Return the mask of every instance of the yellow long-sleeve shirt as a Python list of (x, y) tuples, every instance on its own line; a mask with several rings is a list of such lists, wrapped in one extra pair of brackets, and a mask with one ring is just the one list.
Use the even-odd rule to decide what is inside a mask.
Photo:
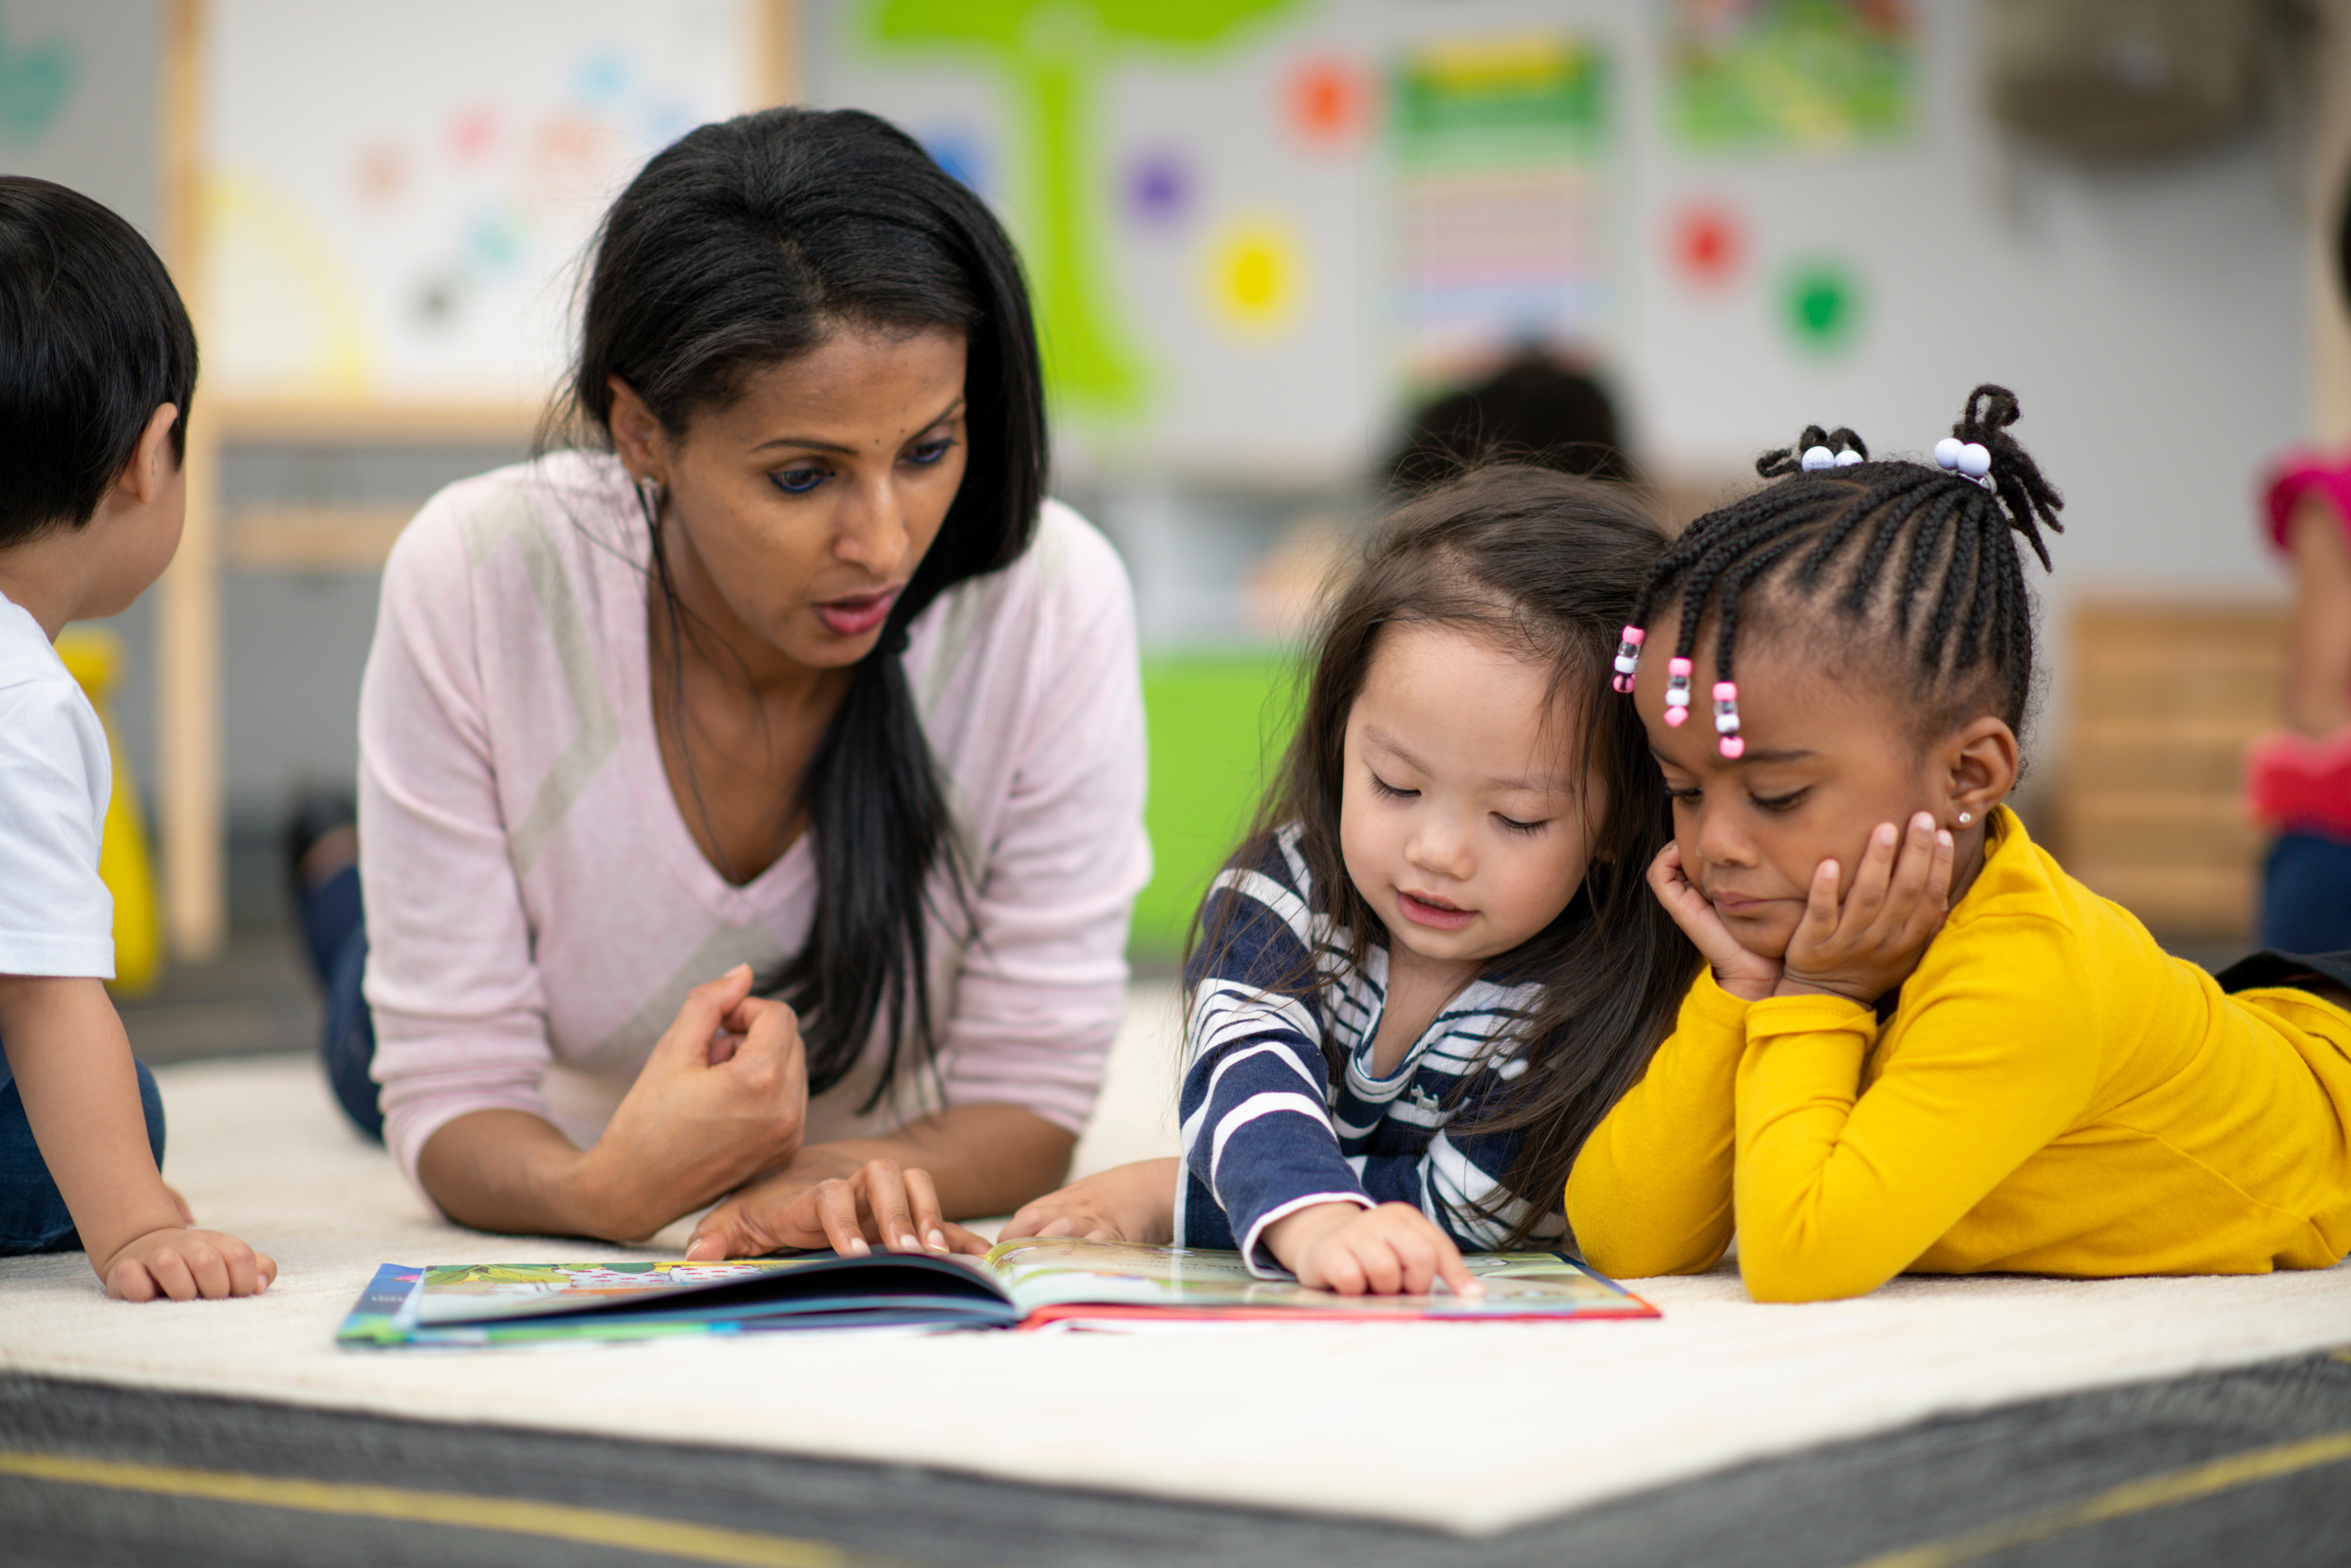
[(2206, 972), (2164, 953), (2134, 916), (2069, 877), (2004, 808), (1988, 827), (1986, 863), (1881, 1021), (1874, 1009), (1835, 998), (1797, 997), (1741, 1002), (1702, 974), (1643, 1080), (1601, 1121), (1579, 1156), (1566, 1189), (1568, 1219), (1588, 1261), (1606, 1274), (1633, 1278), (1710, 1268), (1737, 1231), (1742, 1276), (1758, 1300), (1822, 1299), (1868, 1293), (1897, 1273), (2006, 1271), (2072, 1276), (2252, 1272), (2332, 1266), (2351, 1249), (2351, 1014), (2297, 989), (2225, 994)]

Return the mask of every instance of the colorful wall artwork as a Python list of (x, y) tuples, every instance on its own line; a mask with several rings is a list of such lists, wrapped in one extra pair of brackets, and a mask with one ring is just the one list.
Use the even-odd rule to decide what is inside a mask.
[(1670, 123), (1685, 145), (1703, 150), (1833, 149), (1899, 139), (1913, 128), (1919, 75), (1917, 27), (1909, 0), (1676, 0), (1667, 9)]
[[(1293, 0), (876, 0), (863, 22), (866, 40), (884, 51), (903, 56), (942, 52), (981, 60), (1006, 82), (1014, 119), (1024, 258), (1031, 271), (1050, 383), (1065, 404), (1114, 413), (1131, 412), (1143, 405), (1149, 371), (1127, 331), (1104, 281), (1102, 207), (1093, 195), (1105, 180), (1098, 133), (1101, 81), (1119, 57), (1137, 49), (1207, 50), (1223, 45)], [(1144, 182), (1153, 212), (1172, 205), (1178, 181), (1159, 177)]]
[[(296, 0), (213, 0), (203, 47), (199, 195), (207, 383), (233, 400), (535, 406), (558, 381), (569, 353), (573, 284), (598, 215), (648, 155), (698, 123), (753, 107), (758, 93), (749, 0), (682, 0), (649, 10), (627, 0), (416, 0), (395, 11), (360, 12)], [(345, 70), (318, 70), (320, 60), (346, 61)]]
[(71, 41), (62, 36), (17, 37), (6, 8), (0, 8), (0, 145), (17, 150), (36, 147), (46, 140), (71, 97), (80, 78), (80, 58)]
[(1446, 41), (1416, 49), (1397, 69), (1391, 96), (1391, 135), (1397, 165), (1403, 300), (1408, 362), (1422, 379), (1439, 380), (1462, 364), (1512, 341), (1576, 343), (1590, 336), (1600, 303), (1600, 263), (1595, 230), (1596, 163), (1606, 126), (1607, 75), (1597, 52), (1572, 37), (1539, 34), (1503, 39)]

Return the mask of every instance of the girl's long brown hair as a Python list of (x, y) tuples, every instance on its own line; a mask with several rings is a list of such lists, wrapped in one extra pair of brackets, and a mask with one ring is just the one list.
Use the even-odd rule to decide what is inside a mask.
[[(1340, 837), (1346, 725), (1388, 625), (1409, 622), (1461, 625), (1550, 669), (1554, 693), (1567, 695), (1582, 778), (1603, 793), (1604, 806), (1583, 886), (1554, 924), (1486, 969), (1544, 982), (1545, 993), (1515, 1036), (1526, 1042), (1528, 1072), (1502, 1095), (1488, 1093), (1463, 1130), (1524, 1130), (1524, 1142), (1502, 1185), (1526, 1209), (1506, 1245), (1521, 1245), (1559, 1205), (1574, 1158), (1601, 1117), (1640, 1077), (1671, 1025), (1698, 957), (1645, 885), (1645, 870), (1671, 835), (1669, 801), (1633, 704), (1610, 698), (1609, 672), (1616, 640), (1668, 540), (1660, 524), (1621, 487), (1522, 464), (1489, 463), (1413, 496), (1390, 515), (1319, 620), (1299, 725), (1233, 865), (1259, 865), (1281, 829), (1296, 822), (1316, 909), (1345, 937), (1347, 963), (1359, 971), (1386, 928), (1346, 874)], [(1212, 900), (1218, 913), (1192, 934), (1193, 952), (1219, 948), (1234, 900)], [(1306, 999), (1323, 983), (1310, 958), (1299, 973), (1280, 978), (1273, 992)], [(1498, 1217), (1508, 1199), (1486, 1205)]]

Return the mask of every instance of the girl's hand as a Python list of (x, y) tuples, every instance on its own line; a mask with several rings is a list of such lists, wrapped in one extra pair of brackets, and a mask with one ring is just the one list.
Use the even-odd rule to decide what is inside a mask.
[(990, 1248), (984, 1238), (943, 1219), (932, 1178), (921, 1168), (905, 1168), (889, 1158), (873, 1158), (846, 1175), (820, 1175), (803, 1160), (751, 1184), (704, 1217), (690, 1239), (685, 1255), (692, 1262), (756, 1257), (782, 1248), (830, 1248), (845, 1257), (868, 1256), (876, 1246), (891, 1252), (984, 1255)]
[(1306, 1286), (1345, 1295), (1427, 1295), (1434, 1280), (1442, 1278), (1455, 1296), (1482, 1297), (1484, 1287), (1467, 1271), (1453, 1241), (1422, 1210), (1403, 1203), (1388, 1203), (1367, 1209), (1352, 1204), (1337, 1203), (1314, 1204), (1277, 1221), (1261, 1234), (1268, 1250)]
[(1815, 872), (1805, 911), (1791, 941), (1775, 995), (1830, 994), (1871, 1005), (1908, 978), (1945, 918), (1955, 856), (1952, 835), (1936, 828), (1933, 816), (1922, 812), (1913, 817), (1905, 835), (1892, 823), (1881, 823), (1873, 832), (1849, 891), (1839, 898), (1840, 869), (1836, 860), (1824, 860)]
[(1747, 949), (1732, 935), (1709, 901), (1686, 874), (1677, 842), (1669, 841), (1649, 868), (1648, 883), (1664, 908), (1712, 966), (1717, 983), (1726, 993), (1751, 1002), (1771, 995), (1782, 975), (1782, 963)]
[(1133, 1163), (1099, 1172), (1032, 1202), (1016, 1213), (1001, 1232), (1002, 1238), (1066, 1238), (1155, 1245), (1172, 1241), (1175, 1186), (1182, 1176), (1180, 1160), (1170, 1157)]
[(92, 1260), (110, 1296), (127, 1301), (215, 1299), (259, 1295), (273, 1281), (278, 1269), (273, 1260), (234, 1237), (206, 1230), (174, 1227), (151, 1231), (133, 1239), (102, 1263)]

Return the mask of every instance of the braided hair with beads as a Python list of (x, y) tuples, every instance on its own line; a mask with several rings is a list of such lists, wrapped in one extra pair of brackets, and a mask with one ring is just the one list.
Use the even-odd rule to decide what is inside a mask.
[(2061, 496), (2007, 431), (2020, 413), (2013, 392), (1988, 383), (1973, 389), (1953, 430), (1958, 467), (1869, 458), (1865, 443), (1850, 429), (1805, 428), (1795, 446), (1765, 453), (1756, 467), (1772, 484), (1696, 520), (1662, 556), (1642, 591), (1617, 652), (1615, 688), (1630, 692), (1651, 612), (1678, 598), (1679, 625), (1669, 669), (1666, 722), (1678, 725), (1688, 718), (1692, 656), (1709, 608), (1716, 625), (1714, 707), (1722, 756), (1742, 756), (1733, 667), (1743, 610), (1763, 603), (1775, 611), (1821, 608), (1885, 652), (1906, 659), (1918, 683), (1920, 729), (1925, 733), (1987, 709), (2021, 732), (2033, 680), (2032, 609), (2014, 536), (2022, 533), (2045, 569), (2051, 565), (2043, 530), (2061, 532)]

